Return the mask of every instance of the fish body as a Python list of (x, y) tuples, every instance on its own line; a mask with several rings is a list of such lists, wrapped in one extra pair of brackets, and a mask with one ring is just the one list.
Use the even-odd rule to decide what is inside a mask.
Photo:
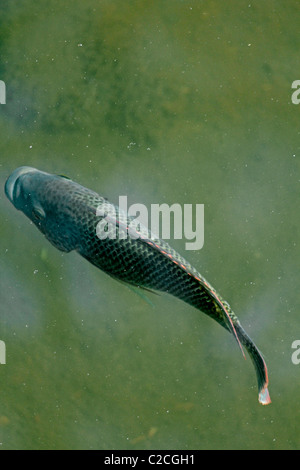
[[(98, 194), (63, 176), (54, 175), (29, 167), (20, 167), (11, 174), (5, 183), (5, 192), (9, 200), (30, 219), (55, 247), (64, 252), (76, 251), (94, 265), (113, 277), (134, 286), (152, 290), (166, 292), (180, 299), (207, 314), (234, 335), (240, 347), (244, 346), (252, 359), (256, 371), (259, 394), (259, 402), (265, 405), (271, 402), (268, 390), (268, 377), (266, 364), (258, 348), (246, 333), (229, 305), (190, 263), (179, 254), (166, 242), (158, 238), (145, 227), (140, 227), (136, 237), (130, 235), (132, 218)], [(114, 223), (115, 237), (107, 236), (101, 239), (97, 234), (98, 223), (107, 216)], [(111, 207), (115, 208), (111, 216)]]

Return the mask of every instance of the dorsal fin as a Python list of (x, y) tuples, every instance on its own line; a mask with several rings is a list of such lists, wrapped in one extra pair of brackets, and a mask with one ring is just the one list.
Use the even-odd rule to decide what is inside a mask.
[[(238, 344), (244, 357), (245, 357), (244, 351), (243, 349), (229, 312), (228, 311), (226, 306), (222, 300), (213, 288), (188, 262), (184, 263), (185, 260), (180, 256), (180, 262), (172, 256), (172, 252), (176, 252), (170, 246), (170, 253), (167, 249), (169, 245), (164, 241), (164, 247), (162, 247), (153, 240), (151, 239), (140, 239), (161, 253), (176, 264), (188, 274), (196, 279), (206, 291), (216, 302), (225, 316), (224, 320), (235, 337)], [(156, 240), (160, 242), (162, 240)]]

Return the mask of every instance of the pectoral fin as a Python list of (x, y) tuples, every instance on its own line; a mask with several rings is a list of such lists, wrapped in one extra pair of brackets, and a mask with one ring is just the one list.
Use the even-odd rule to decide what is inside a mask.
[(148, 297), (145, 293), (145, 291), (150, 293), (152, 294), (159, 295), (159, 293), (155, 291), (142, 286), (138, 286), (119, 279), (111, 275), (109, 276), (113, 278), (113, 279), (117, 281), (138, 295), (149, 305), (153, 308), (154, 308), (154, 304), (153, 303)]

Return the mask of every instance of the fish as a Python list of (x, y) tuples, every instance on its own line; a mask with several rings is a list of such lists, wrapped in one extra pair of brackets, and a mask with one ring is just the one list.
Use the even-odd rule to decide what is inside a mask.
[[(5, 193), (10, 202), (27, 216), (55, 247), (64, 252), (76, 251), (89, 262), (115, 279), (135, 288), (168, 293), (201, 311), (212, 318), (234, 336), (245, 358), (244, 347), (252, 360), (256, 373), (258, 389), (258, 402), (267, 406), (271, 401), (268, 389), (268, 373), (265, 361), (261, 353), (253, 341), (248, 335), (230, 306), (203, 276), (183, 257), (166, 242), (158, 237), (141, 224), (132, 229), (132, 217), (104, 197), (63, 175), (52, 174), (27, 166), (23, 166), (14, 170), (7, 179), (5, 185)], [(99, 222), (107, 223), (107, 236), (100, 237), (98, 232)], [(114, 226), (116, 237), (109, 236), (110, 227)], [(132, 236), (132, 231), (136, 230), (136, 236)]]

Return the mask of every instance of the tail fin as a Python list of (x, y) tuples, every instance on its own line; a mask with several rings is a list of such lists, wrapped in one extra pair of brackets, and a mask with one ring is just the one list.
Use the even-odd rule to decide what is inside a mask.
[(254, 365), (257, 377), (259, 395), (258, 400), (263, 405), (267, 405), (271, 403), (271, 401), (268, 390), (268, 376), (267, 367), (262, 355), (254, 343), (241, 326), (238, 321), (235, 325), (235, 329), (240, 341), (245, 347)]

